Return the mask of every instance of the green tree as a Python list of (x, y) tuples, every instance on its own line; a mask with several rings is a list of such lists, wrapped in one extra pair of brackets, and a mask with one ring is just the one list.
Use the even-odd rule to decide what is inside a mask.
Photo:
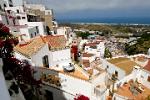
[(112, 55), (108, 48), (105, 48), (104, 57), (107, 58), (111, 58), (112, 56)]
[(126, 44), (125, 47), (125, 51), (130, 55), (139, 54), (137, 53), (142, 53), (147, 54), (148, 50), (150, 47), (150, 34), (145, 33), (140, 37), (142, 38), (137, 39), (136, 43), (132, 45)]
[(77, 37), (82, 37), (82, 39), (87, 39), (88, 36), (91, 35), (89, 32), (76, 32)]

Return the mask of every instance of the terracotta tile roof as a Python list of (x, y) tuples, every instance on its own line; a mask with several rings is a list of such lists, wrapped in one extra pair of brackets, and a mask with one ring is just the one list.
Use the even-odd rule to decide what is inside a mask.
[(140, 86), (141, 87), (145, 90), (140, 93), (141, 92), (137, 92), (137, 95), (135, 95), (129, 90), (130, 84), (128, 83), (119, 88), (118, 89), (116, 92), (116, 94), (119, 94), (117, 95), (125, 97), (131, 100), (147, 100), (147, 97), (150, 96), (150, 89), (146, 87), (141, 84), (139, 84)]
[(135, 65), (136, 66), (142, 67), (136, 63), (137, 62), (132, 61), (128, 58), (118, 57), (120, 58), (114, 58), (107, 61), (114, 65), (118, 67), (126, 72), (126, 75), (130, 74), (132, 71)]
[(17, 45), (14, 49), (16, 51), (28, 57), (29, 57), (36, 52), (47, 43), (48, 43), (51, 49), (61, 49), (66, 47), (66, 40), (64, 36), (62, 35), (56, 36), (52, 36), (48, 35), (50, 36), (44, 36), (46, 37), (40, 36), (34, 38), (29, 41), (22, 44), (21, 43)]
[(97, 43), (87, 43), (86, 46), (97, 46)]
[(94, 56), (94, 54), (88, 53), (83, 53), (82, 56), (85, 57), (89, 57)]
[(49, 45), (51, 49), (59, 49), (67, 47), (66, 46), (66, 40), (64, 36), (62, 35), (55, 36), (49, 35), (50, 36), (45, 36), (44, 38), (46, 42), (48, 42)]
[(87, 68), (88, 67), (90, 67), (90, 63), (89, 60), (82, 60), (82, 62), (83, 66)]
[(67, 73), (62, 70), (58, 72), (60, 72), (64, 74), (65, 74), (78, 78), (83, 80), (87, 80), (86, 81), (90, 79), (82, 73), (84, 72), (79, 71), (81, 70), (76, 69), (74, 70), (76, 71)]
[(55, 68), (51, 68), (39, 67), (41, 69), (49, 70), (53, 71), (67, 75), (77, 78), (81, 79), (82, 80), (88, 81), (90, 79), (85, 75), (84, 74), (81, 70), (80, 70), (77, 68), (76, 67), (74, 72), (65, 72), (62, 70), (56, 70)]
[(14, 49), (16, 51), (24, 55), (24, 56), (29, 57), (41, 49), (46, 43), (42, 38), (41, 36), (37, 37), (36, 37), (27, 42), (21, 43), (17, 45)]
[(147, 58), (144, 56), (137, 56), (137, 61), (143, 62), (146, 61)]
[(144, 69), (150, 72), (150, 59), (149, 59), (147, 64), (146, 65), (145, 67), (144, 65)]

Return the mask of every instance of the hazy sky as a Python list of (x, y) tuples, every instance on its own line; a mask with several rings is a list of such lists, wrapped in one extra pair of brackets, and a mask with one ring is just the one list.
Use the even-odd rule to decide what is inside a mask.
[(150, 0), (32, 0), (32, 2), (37, 2), (45, 4), (48, 8), (53, 8), (56, 15), (56, 17), (61, 18), (65, 18), (70, 16), (72, 18), (83, 18), (88, 17), (86, 18), (95, 17), (150, 17)]

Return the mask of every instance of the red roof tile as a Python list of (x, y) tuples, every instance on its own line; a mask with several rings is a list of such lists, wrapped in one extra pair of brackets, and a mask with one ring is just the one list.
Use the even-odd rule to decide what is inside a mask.
[(45, 40), (44, 42), (43, 39), (39, 36), (40, 37), (36, 37), (32, 39), (28, 42), (21, 43), (17, 45), (14, 49), (16, 51), (28, 57), (29, 57), (33, 54), (40, 50), (45, 44)]
[(95, 54), (87, 53), (83, 53), (83, 55), (81, 56), (86, 57), (90, 57), (94, 55)]
[(86, 46), (96, 46), (98, 44), (96, 43), (90, 43), (86, 44)]
[(150, 71), (150, 60), (149, 58), (148, 62), (144, 68), (145, 70)]
[(67, 47), (66, 46), (66, 40), (64, 36), (62, 35), (55, 36), (49, 35), (50, 36), (45, 36), (44, 38), (46, 42), (48, 42), (49, 45), (51, 49), (59, 49)]
[(90, 67), (90, 63), (89, 60), (83, 60), (82, 62), (84, 67), (87, 67), (85, 68)]

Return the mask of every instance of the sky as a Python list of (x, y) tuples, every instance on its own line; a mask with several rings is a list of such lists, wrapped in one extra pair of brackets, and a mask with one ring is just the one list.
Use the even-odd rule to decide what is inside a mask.
[(55, 14), (55, 17), (59, 19), (72, 18), (93, 18), (116, 17), (149, 17), (150, 19), (150, 0), (32, 0), (32, 3), (41, 3), (45, 5), (50, 9), (53, 9)]

